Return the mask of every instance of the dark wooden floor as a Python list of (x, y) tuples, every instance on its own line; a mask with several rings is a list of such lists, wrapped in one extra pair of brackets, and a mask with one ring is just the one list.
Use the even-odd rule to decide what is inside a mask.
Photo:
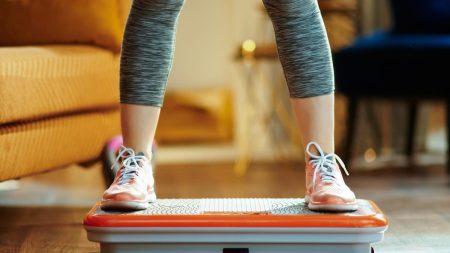
[[(379, 171), (354, 171), (347, 181), (359, 198), (374, 199), (389, 217), (391, 225), (383, 243), (376, 245), (376, 251), (380, 253), (420, 253), (450, 253), (450, 179), (441, 168), (427, 168), (414, 171), (395, 169)], [(156, 171), (157, 191), (160, 198), (172, 197), (296, 197), (304, 195), (304, 177), (301, 165), (288, 164), (265, 164), (253, 165), (248, 174), (241, 178), (234, 177), (230, 164), (215, 165), (161, 166)], [(2, 206), (0, 210), (0, 252), (99, 252), (99, 246), (87, 240), (81, 222), (89, 207), (26, 207)], [(102, 188), (99, 175), (95, 180), (90, 175), (88, 180), (83, 183), (90, 182), (92, 194), (99, 197)], [(75, 175), (93, 174), (92, 170), (87, 172), (82, 169), (70, 169), (71, 178)], [(9, 194), (1, 193), (0, 198), (7, 198)], [(12, 192), (9, 196), (19, 197)]]

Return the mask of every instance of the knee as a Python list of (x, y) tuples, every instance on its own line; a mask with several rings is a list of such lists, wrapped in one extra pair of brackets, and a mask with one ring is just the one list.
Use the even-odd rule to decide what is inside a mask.
[(138, 8), (142, 10), (148, 11), (169, 12), (179, 12), (183, 6), (185, 1), (186, 0), (133, 0), (133, 8)]
[(300, 17), (304, 17), (309, 16), (319, 11), (317, 0), (262, 0), (267, 12), (271, 18), (280, 17), (287, 17), (291, 16)]

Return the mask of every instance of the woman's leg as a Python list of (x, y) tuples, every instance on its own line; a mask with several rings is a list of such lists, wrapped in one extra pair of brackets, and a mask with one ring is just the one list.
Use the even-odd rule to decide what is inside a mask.
[[(330, 94), (328, 95), (324, 95), (305, 98), (291, 98), (291, 104), (293, 108), (301, 134), (300, 134), (303, 143), (308, 143), (312, 141), (319, 143), (323, 151), (330, 154), (335, 152), (334, 133), (334, 94)], [(309, 159), (308, 155), (305, 152), (305, 160)]]
[(160, 107), (154, 106), (139, 105), (122, 103), (120, 106), (121, 118), (121, 124), (123, 139), (123, 145), (127, 147), (131, 148), (137, 152), (143, 152), (150, 161), (152, 157), (152, 143), (154, 139), (160, 112)]
[(174, 51), (176, 27), (179, 14), (185, 0), (134, 0), (127, 20), (122, 47), (120, 73), (120, 99), (121, 123), (124, 143), (117, 158), (121, 160), (119, 170), (113, 183), (103, 194), (102, 208), (139, 209), (147, 208), (149, 202), (156, 198), (153, 186), (154, 181), (150, 161), (152, 155), (151, 148), (154, 137), (165, 92), (168, 76), (172, 66)]
[(304, 144), (313, 140), (320, 143), (326, 153), (334, 153), (334, 98), (333, 100), (334, 83), (332, 63), (330, 49), (322, 19), (317, 4), (316, 0), (264, 0), (267, 11), (273, 23), (276, 37), (280, 61), (283, 67), (293, 107), (299, 121), (301, 136)]
[(171, 69), (174, 52), (176, 26), (178, 17), (184, 2), (183, 0), (134, 0), (127, 22), (121, 54), (120, 93), (122, 129), (125, 146), (130, 147), (137, 151), (142, 151), (151, 157), (151, 147), (159, 117), (160, 109), (162, 105), (169, 73)]
[[(334, 153), (334, 76), (330, 48), (320, 11), (316, 0), (262, 0), (274, 26), (279, 56), (287, 82), (292, 105), (297, 119), (301, 137), (304, 144), (308, 144), (306, 150), (307, 196), (310, 208), (316, 209), (339, 210), (353, 210), (357, 207), (354, 195), (343, 181), (342, 176), (337, 164), (338, 157)], [(315, 150), (310, 150), (311, 146)]]

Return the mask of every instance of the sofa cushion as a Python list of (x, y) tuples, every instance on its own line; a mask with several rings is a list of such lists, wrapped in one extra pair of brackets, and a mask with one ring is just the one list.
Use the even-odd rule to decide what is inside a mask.
[(120, 12), (120, 16), (122, 27), (125, 27), (126, 22), (131, 8), (132, 0), (119, 0)]
[(91, 111), (99, 108), (116, 107), (119, 101), (118, 77), (119, 73), (119, 58), (110, 51), (91, 46), (72, 46), (50, 45), (49, 46), (17, 47), (0, 47), (0, 124), (18, 121), (31, 120), (43, 117), (85, 111)]
[(122, 27), (120, 3), (116, 0), (9, 0), (0, 2), (0, 46), (10, 46), (44, 44), (70, 44), (77, 43), (98, 45), (113, 50), (115, 53), (120, 51), (123, 27)]
[(5, 125), (0, 125), (0, 181), (16, 178), (45, 171), (75, 163), (97, 159), (100, 155), (105, 142), (112, 137), (120, 133), (120, 114), (118, 109), (106, 110), (76, 114), (24, 123), (13, 123)]

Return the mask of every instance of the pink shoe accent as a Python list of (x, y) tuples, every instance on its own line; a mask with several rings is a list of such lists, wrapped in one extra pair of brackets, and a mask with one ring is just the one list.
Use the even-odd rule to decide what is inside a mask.
[[(311, 142), (306, 146), (306, 151), (310, 159), (306, 166), (306, 182), (307, 192), (305, 198), (305, 200), (311, 210), (326, 211), (354, 211), (358, 209), (358, 205), (354, 194), (344, 182), (339, 166), (343, 169), (347, 176), (349, 175), (343, 161), (335, 154), (325, 154), (316, 142)], [(313, 154), (310, 150), (311, 146), (315, 146), (320, 155)]]
[(101, 204), (101, 209), (115, 209), (136, 210), (140, 210), (148, 208), (150, 202), (156, 201), (156, 195), (154, 189), (154, 179), (151, 164), (148, 158), (141, 152), (136, 155), (133, 149), (121, 145), (116, 161), (121, 160), (119, 169), (111, 186), (104, 192)]

